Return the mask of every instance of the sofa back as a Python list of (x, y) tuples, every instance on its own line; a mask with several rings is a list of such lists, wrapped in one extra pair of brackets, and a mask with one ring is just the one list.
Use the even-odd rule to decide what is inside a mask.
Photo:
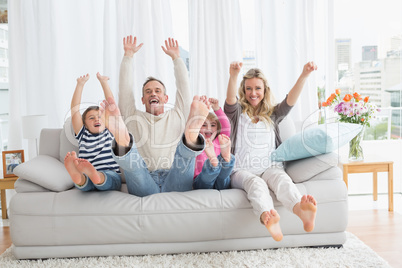
[[(75, 137), (71, 122), (71, 118), (67, 118), (62, 129), (44, 129), (41, 131), (39, 151), (39, 155), (48, 155), (60, 160), (64, 164), (64, 159), (67, 152), (76, 151), (78, 155), (78, 143)], [(279, 125), (279, 130), (282, 141), (284, 141), (292, 136), (296, 134), (296, 129), (294, 123), (290, 117), (285, 117)]]

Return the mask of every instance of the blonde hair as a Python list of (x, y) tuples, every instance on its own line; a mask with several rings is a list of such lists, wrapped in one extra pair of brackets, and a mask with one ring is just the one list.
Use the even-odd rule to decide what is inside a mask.
[(222, 127), (220, 122), (218, 118), (214, 113), (210, 112), (209, 113), (206, 119), (210, 121), (212, 121), (216, 122), (217, 126), (217, 132), (216, 136), (217, 138), (221, 131), (221, 129)]
[[(244, 75), (239, 88), (239, 97), (240, 97), (239, 101), (242, 108), (242, 112), (247, 114), (251, 118), (253, 123), (257, 123), (260, 119), (269, 124), (272, 124), (272, 121), (270, 117), (273, 112), (275, 105), (275, 100), (273, 94), (272, 94), (266, 78), (260, 69), (256, 68), (251, 69)], [(261, 102), (255, 107), (254, 107), (247, 101), (245, 91), (245, 80), (254, 78), (258, 78), (262, 80), (264, 85), (264, 96)]]

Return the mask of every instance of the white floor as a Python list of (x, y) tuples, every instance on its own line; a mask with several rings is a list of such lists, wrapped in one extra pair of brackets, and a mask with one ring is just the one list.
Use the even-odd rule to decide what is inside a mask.
[[(372, 209), (379, 210), (388, 210), (388, 194), (378, 194), (378, 200), (374, 202), (372, 195), (349, 195), (349, 210), (368, 210)], [(402, 214), (402, 194), (394, 194), (394, 212), (397, 213)], [(0, 219), (0, 226), (9, 226), (9, 219)], [(1, 215), (1, 210), (0, 213)]]

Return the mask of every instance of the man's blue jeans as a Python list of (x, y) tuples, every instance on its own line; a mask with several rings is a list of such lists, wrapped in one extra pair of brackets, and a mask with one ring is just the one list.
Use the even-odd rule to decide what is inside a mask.
[(235, 161), (235, 157), (231, 153), (231, 158), (230, 162), (226, 162), (221, 155), (218, 155), (219, 165), (216, 167), (212, 166), (208, 158), (204, 163), (201, 173), (194, 179), (193, 186), (194, 189), (214, 189), (221, 190), (230, 188), (230, 175), (233, 169)]
[(120, 190), (121, 188), (121, 175), (112, 170), (101, 170), (103, 171), (98, 171), (102, 173), (103, 173), (105, 177), (105, 181), (103, 184), (99, 185), (94, 184), (88, 177), (88, 176), (84, 174), (86, 178), (86, 182), (83, 186), (79, 186), (75, 184), (75, 187), (83, 191), (90, 191), (97, 190), (101, 191), (116, 190)]
[(123, 156), (116, 156), (113, 150), (113, 158), (124, 172), (128, 193), (141, 197), (157, 193), (174, 191), (181, 192), (192, 190), (192, 186), (195, 164), (195, 159), (197, 155), (201, 154), (205, 145), (205, 141), (202, 135), (199, 135), (199, 139), (202, 140), (202, 149), (195, 151), (187, 147), (184, 143), (184, 134), (177, 146), (172, 165), (170, 169), (161, 169), (150, 172), (147, 167), (142, 157), (139, 153), (134, 142), (129, 152)]

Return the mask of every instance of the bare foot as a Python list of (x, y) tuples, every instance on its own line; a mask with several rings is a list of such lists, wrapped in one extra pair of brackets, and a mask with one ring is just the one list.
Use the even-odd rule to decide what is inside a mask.
[(204, 150), (210, 161), (211, 165), (215, 167), (218, 166), (219, 162), (215, 153), (214, 145), (211, 139), (206, 139), (206, 146)]
[(68, 152), (66, 155), (64, 160), (64, 164), (73, 182), (78, 185), (82, 185), (85, 184), (86, 179), (83, 175), (76, 167), (74, 164), (74, 160), (78, 159), (75, 151), (70, 152), (72, 153)]
[(231, 159), (231, 151), (230, 153), (231, 146), (231, 142), (230, 138), (226, 135), (224, 134), (220, 134), (218, 137), (220, 145), (221, 155), (224, 160), (229, 163)]
[(309, 232), (313, 231), (315, 224), (315, 220), (317, 208), (317, 204), (316, 201), (313, 196), (309, 195), (305, 195), (301, 197), (301, 202), (295, 205), (294, 210), (295, 214), (299, 216), (299, 217), (302, 221), (304, 226), (304, 231)]
[(88, 160), (78, 158), (74, 160), (74, 164), (77, 169), (78, 170), (82, 173), (86, 174), (94, 184), (100, 184), (104, 183), (105, 179), (103, 174), (97, 171), (94, 167)]
[(119, 109), (113, 97), (109, 97), (108, 99), (103, 101), (100, 105), (100, 114), (105, 113), (105, 125), (108, 129), (114, 136), (116, 141), (119, 145), (127, 147), (130, 143), (130, 139), (128, 131), (126, 126), (123, 120)]
[(271, 235), (275, 241), (281, 241), (283, 237), (283, 236), (279, 223), (280, 217), (276, 210), (272, 209), (270, 210), (272, 211), (266, 211), (261, 214), (260, 218), (261, 222), (265, 225)]
[(200, 97), (201, 96), (194, 96), (193, 101), (191, 105), (190, 112), (187, 123), (186, 124), (185, 133), (186, 145), (192, 148), (197, 148), (198, 135), (203, 124), (209, 112), (210, 107), (208, 99), (204, 96)]

